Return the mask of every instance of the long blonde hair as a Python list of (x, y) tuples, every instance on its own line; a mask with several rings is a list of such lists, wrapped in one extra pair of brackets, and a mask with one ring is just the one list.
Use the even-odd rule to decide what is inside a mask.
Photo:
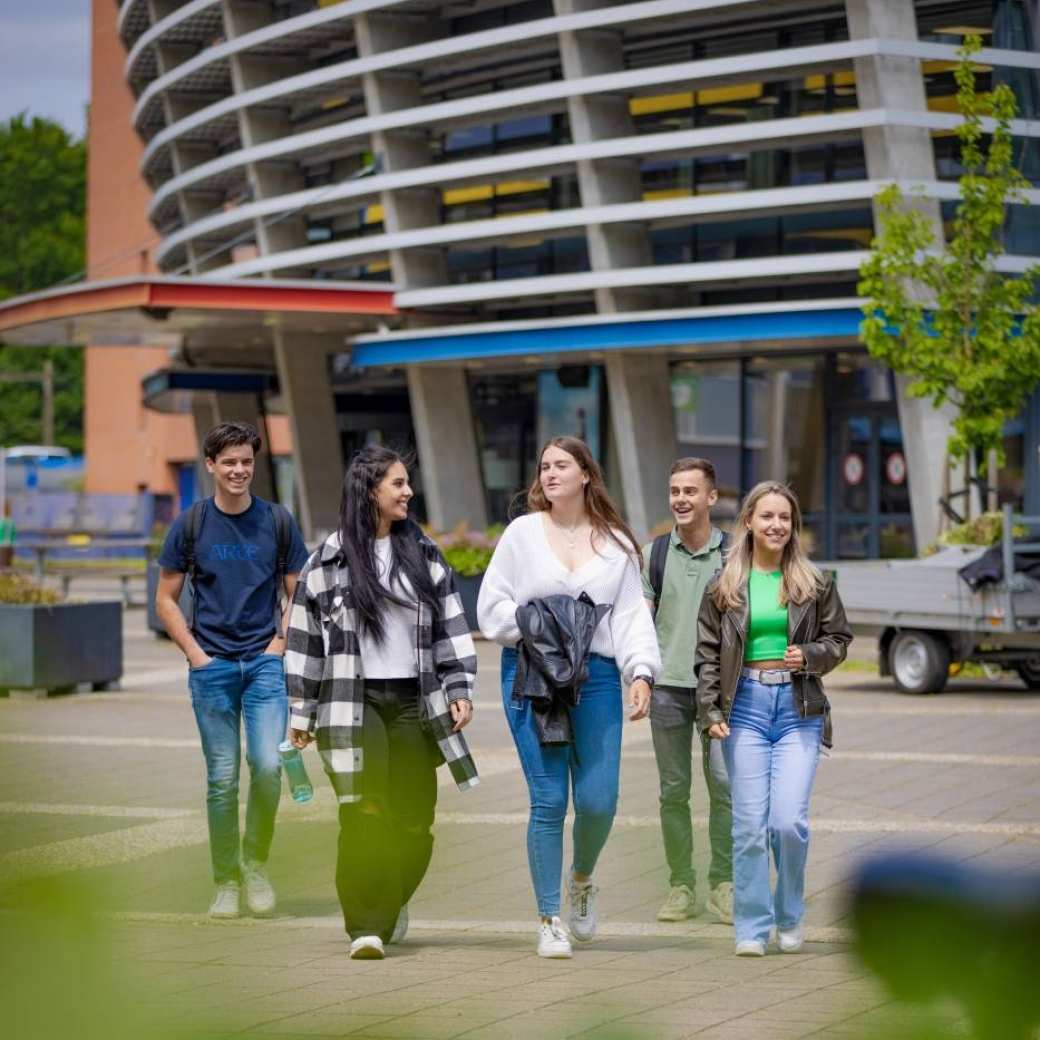
[(800, 604), (815, 597), (823, 586), (823, 575), (809, 559), (801, 544), (802, 517), (797, 497), (790, 487), (780, 482), (766, 481), (756, 485), (744, 499), (734, 527), (734, 538), (714, 594), (716, 605), (722, 610), (737, 608), (744, 602), (753, 559), (753, 535), (748, 525), (760, 500), (768, 494), (779, 494), (787, 500), (791, 508), (791, 536), (783, 551), (780, 567), (782, 573), (780, 596), (781, 606), (790, 603)]

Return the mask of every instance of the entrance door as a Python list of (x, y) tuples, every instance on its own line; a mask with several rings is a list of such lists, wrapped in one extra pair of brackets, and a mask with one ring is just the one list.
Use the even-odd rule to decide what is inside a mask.
[(837, 559), (857, 559), (913, 556), (914, 549), (907, 466), (896, 406), (890, 403), (866, 403), (861, 405), (833, 409), (831, 415), (831, 463), (829, 505), (829, 555)]

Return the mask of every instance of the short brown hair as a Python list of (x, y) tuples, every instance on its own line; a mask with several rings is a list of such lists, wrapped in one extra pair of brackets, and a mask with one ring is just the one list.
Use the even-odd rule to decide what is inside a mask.
[(685, 471), (696, 470), (701, 471), (711, 484), (712, 488), (717, 488), (716, 472), (713, 464), (707, 459), (699, 457), (682, 457), (675, 461), (671, 468), (669, 476)]
[(252, 448), (255, 455), (260, 450), (262, 442), (258, 432), (255, 427), (245, 421), (230, 421), (220, 423), (209, 430), (203, 442), (204, 457), (215, 461), (226, 448), (249, 444)]

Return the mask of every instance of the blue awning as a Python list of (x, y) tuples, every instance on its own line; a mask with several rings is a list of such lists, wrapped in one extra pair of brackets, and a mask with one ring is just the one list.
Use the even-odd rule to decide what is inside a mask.
[(668, 346), (761, 341), (857, 338), (862, 312), (857, 307), (836, 307), (832, 309), (782, 310), (739, 314), (651, 319), (647, 320), (555, 324), (548, 318), (544, 326), (468, 332), (457, 328), (441, 334), (415, 336), (365, 337), (353, 345), (351, 363), (358, 368), (491, 358), (552, 355), (587, 351), (622, 350)]

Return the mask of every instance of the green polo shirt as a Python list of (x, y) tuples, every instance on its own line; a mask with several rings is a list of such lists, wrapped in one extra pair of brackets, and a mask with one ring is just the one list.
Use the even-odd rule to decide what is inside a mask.
[[(676, 529), (672, 530), (665, 564), (660, 601), (655, 621), (663, 669), (656, 682), (661, 685), (691, 688), (695, 685), (693, 669), (697, 618), (704, 592), (710, 579), (722, 565), (721, 545), (723, 532), (712, 526), (707, 546), (693, 554), (680, 539)], [(643, 589), (645, 598), (652, 602), (655, 596), (648, 576), (652, 542), (643, 548)]]

